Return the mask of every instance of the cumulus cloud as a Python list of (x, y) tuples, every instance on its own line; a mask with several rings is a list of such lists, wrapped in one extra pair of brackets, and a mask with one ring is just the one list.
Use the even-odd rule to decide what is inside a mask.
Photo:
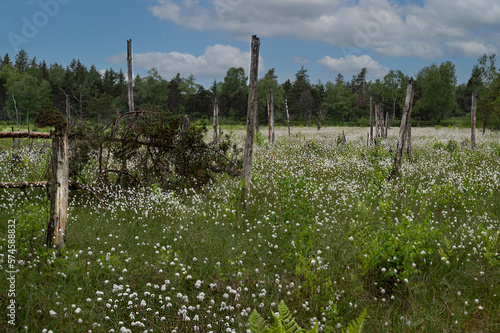
[(447, 55), (470, 56), (471, 52), (465, 47), (456, 47), (454, 43), (478, 43), (479, 49), (491, 49), (491, 43), (499, 41), (497, 32), (500, 28), (500, 3), (496, 0), (426, 0), (422, 5), (408, 1), (401, 4), (388, 0), (260, 0), (247, 1), (241, 0), (213, 0), (203, 4), (195, 0), (158, 0), (147, 8), (153, 16), (161, 20), (167, 20), (188, 29), (201, 30), (224, 30), (236, 38), (246, 39), (253, 34), (257, 34), (261, 37), (293, 37), (311, 41), (317, 41), (335, 45), (348, 45), (352, 49), (362, 50), (358, 53), (366, 53), (367, 48), (383, 55), (406, 56), (434, 59)]
[(310, 61), (308, 59), (296, 56), (295, 56), (292, 58), (294, 63), (297, 64), (304, 65), (309, 63)]
[(354, 56), (356, 55), (349, 55), (345, 57), (335, 58), (328, 56), (326, 56), (318, 61), (318, 63), (326, 67), (330, 72), (335, 73), (340, 73), (346, 76), (351, 75), (358, 74), (362, 68), (367, 68), (368, 73), (368, 77), (380, 78), (389, 72), (388, 68), (383, 66), (375, 60), (368, 55)]
[[(156, 68), (162, 76), (169, 77), (179, 73), (183, 76), (186, 77), (192, 74), (198, 78), (224, 77), (228, 69), (232, 67), (242, 67), (248, 73), (250, 61), (250, 52), (244, 52), (237, 48), (232, 46), (216, 44), (212, 46), (207, 47), (203, 55), (196, 56), (188, 53), (172, 52), (167, 53), (157, 52), (133, 53), (133, 62), (134, 68), (138, 68), (147, 69)], [(122, 63), (126, 62), (126, 53), (121, 53), (108, 58), (106, 62), (113, 63)], [(262, 58), (259, 59), (259, 73), (264, 67)]]

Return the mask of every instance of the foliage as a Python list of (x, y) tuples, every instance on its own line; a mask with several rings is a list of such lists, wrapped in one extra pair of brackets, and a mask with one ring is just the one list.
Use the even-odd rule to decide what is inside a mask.
[(36, 126), (43, 127), (56, 127), (61, 124), (65, 122), (65, 119), (57, 109), (51, 106), (47, 106), (41, 109), (37, 114), (34, 122)]
[(415, 114), (423, 120), (428, 120), (432, 119), (436, 120), (438, 124), (443, 120), (449, 116), (455, 105), (456, 76), (455, 71), (455, 67), (451, 62), (447, 61), (438, 66), (435, 64), (425, 67), (418, 73), (416, 81), (417, 86), (416, 90), (421, 93), (421, 98), (415, 104)]
[[(230, 141), (228, 136), (223, 137), (216, 143), (206, 143), (203, 139), (207, 128), (197, 125), (193, 125), (183, 128), (184, 117), (156, 111), (145, 111), (134, 115), (121, 123), (119, 128), (114, 128), (110, 131), (100, 128), (76, 127), (72, 136), (72, 152), (70, 157), (71, 175), (75, 176), (80, 173), (80, 179), (84, 178), (81, 174), (91, 154), (98, 154), (99, 163), (97, 173), (93, 178), (97, 181), (109, 185), (135, 186), (156, 184), (164, 188), (174, 188), (197, 187), (204, 185), (213, 178), (213, 173), (225, 172), (236, 175), (241, 165), (239, 158), (240, 149)], [(116, 174), (116, 177), (110, 177), (110, 173)], [(110, 183), (114, 179), (115, 184)]]
[(254, 309), (249, 318), (250, 330), (253, 333), (314, 333), (319, 332), (316, 324), (312, 329), (306, 331), (297, 324), (290, 311), (282, 299), (278, 306), (278, 315), (273, 313), (273, 325), (270, 326), (266, 325), (265, 321), (258, 313), (255, 309)]

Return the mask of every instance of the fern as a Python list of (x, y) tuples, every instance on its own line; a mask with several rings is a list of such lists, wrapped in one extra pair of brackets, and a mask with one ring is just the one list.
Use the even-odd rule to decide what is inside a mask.
[(356, 320), (352, 321), (346, 329), (342, 329), (342, 333), (361, 333), (367, 314), (366, 308)]
[(278, 306), (278, 310), (279, 316), (273, 314), (273, 325), (269, 328), (265, 321), (258, 313), (255, 309), (254, 309), (249, 318), (250, 329), (251, 333), (318, 333), (319, 331), (317, 325), (310, 330), (306, 331), (299, 326), (293, 317), (289, 309), (283, 301), (281, 301)]
[(250, 329), (251, 333), (264, 333), (268, 332), (267, 326), (265, 320), (260, 316), (258, 312), (254, 309), (252, 313), (250, 314), (249, 319)]
[(291, 333), (299, 332), (303, 332), (303, 331), (296, 322), (291, 313), (289, 309), (285, 304), (283, 300), (279, 303), (278, 307), (279, 315), (279, 321), (283, 324), (285, 331), (283, 332), (293, 332)]

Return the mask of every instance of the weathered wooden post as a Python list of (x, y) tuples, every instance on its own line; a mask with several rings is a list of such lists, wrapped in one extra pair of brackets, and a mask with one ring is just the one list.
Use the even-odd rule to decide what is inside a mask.
[(373, 106), (373, 97), (370, 97), (370, 134), (369, 132), (370, 137), (370, 141), (373, 142), (373, 111), (374, 113)]
[(274, 144), (274, 103), (273, 92), (272, 88), (269, 92), (269, 100), (268, 104), (269, 116), (269, 144), (272, 145)]
[(253, 35), (251, 45), (251, 58), (249, 82), (248, 111), (247, 109), (247, 131), (245, 143), (244, 160), (243, 167), (244, 187), (242, 190), (242, 200), (245, 204), (245, 208), (249, 208), (249, 204), (251, 180), (252, 159), (257, 111), (257, 94), (258, 72), (260, 41), (255, 34)]
[(389, 112), (386, 112), (385, 123), (385, 134), (384, 138), (387, 138), (388, 137), (389, 121)]
[(55, 245), (56, 249), (60, 252), (65, 242), (66, 236), (67, 215), (69, 183), (68, 143), (68, 127), (66, 123), (58, 126), (51, 132), (52, 146), (52, 155), (51, 159), (52, 169), (52, 175), (50, 185), (50, 215), (47, 230), (47, 234), (46, 243), (49, 248)]
[(133, 112), (134, 110), (134, 105), (133, 86), (133, 82), (132, 61), (132, 40), (130, 39), (128, 40), (127, 41), (127, 56), (128, 78), (128, 100), (129, 112)]
[(476, 147), (476, 90), (473, 90), (472, 95), (471, 117), (471, 148), (473, 151)]
[(414, 92), (414, 87), (415, 81), (411, 77), (407, 84), (407, 93), (402, 116), (397, 145), (394, 166), (394, 173), (397, 173), (401, 167), (404, 149), (406, 142), (407, 134), (412, 107)]
[(408, 127), (407, 134), (407, 148), (406, 152), (409, 160), (411, 161), (412, 159), (412, 150), (411, 135), (411, 131), (412, 127), (411, 126), (411, 122)]
[(285, 102), (286, 112), (287, 120), (288, 132), (290, 138), (291, 135), (290, 128), (289, 113), (287, 101), (287, 97), (285, 97)]
[(318, 124), (317, 129), (320, 130), (322, 125), (323, 113), (323, 102), (320, 102), (320, 107), (318, 120)]
[(213, 139), (214, 143), (218, 139), (217, 132), (219, 126), (218, 121), (219, 112), (218, 109), (218, 104), (217, 95), (216, 97), (215, 95), (213, 105), (214, 103), (214, 118), (213, 128), (214, 132), (213, 135)]

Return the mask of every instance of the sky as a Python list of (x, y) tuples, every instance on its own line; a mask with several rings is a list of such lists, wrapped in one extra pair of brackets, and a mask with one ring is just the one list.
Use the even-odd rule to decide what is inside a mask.
[(179, 72), (183, 78), (193, 74), (197, 82), (208, 88), (214, 80), (221, 81), (230, 67), (242, 67), (249, 73), (251, 35), (260, 37), (260, 58), (259, 73), (261, 77), (273, 67), (280, 83), (289, 79), (293, 81), (296, 73), (304, 65), (312, 83), (334, 81), (340, 72), (348, 81), (364, 67), (368, 70), (368, 80), (382, 79), (389, 70), (400, 70), (414, 78), (423, 67), (450, 61), (455, 64), (458, 83), (468, 82), (472, 69), (481, 55), (500, 51), (500, 1), (496, 0), (59, 0), (0, 0), (0, 57), (8, 53), (12, 61), (21, 48), (31, 57), (66, 66), (75, 58), (88, 67), (95, 65), (98, 70), (113, 69), (126, 71), (126, 47), (128, 38), (132, 40), (134, 74), (146, 75), (151, 68), (156, 68), (162, 77), (169, 80)]

